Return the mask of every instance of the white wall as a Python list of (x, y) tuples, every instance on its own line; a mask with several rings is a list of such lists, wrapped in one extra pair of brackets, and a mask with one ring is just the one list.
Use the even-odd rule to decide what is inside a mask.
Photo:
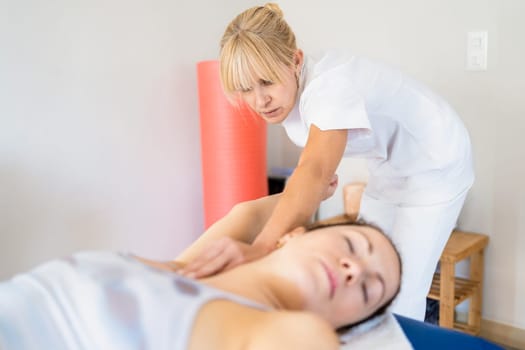
[(0, 0), (0, 277), (4, 278), (53, 257), (84, 249), (107, 249), (130, 250), (139, 254), (167, 258), (175, 255), (201, 232), (203, 227), (199, 129), (196, 77), (197, 61), (217, 58), (219, 39), (232, 14), (241, 11), (243, 4), (230, 3), (230, 9), (215, 1), (197, 4), (189, 1), (128, 1), (120, 0), (70, 1)]
[[(197, 61), (216, 57), (224, 26), (236, 14), (256, 1), (171, 0), (137, 1), (109, 0), (73, 1), (0, 0), (0, 279), (47, 259), (81, 249), (118, 249), (161, 258), (173, 256), (200, 233), (203, 226), (198, 109), (195, 65)], [(350, 47), (356, 52), (392, 64), (430, 85), (457, 109), (471, 133), (475, 154), (477, 178), (459, 222), (462, 229), (488, 233), (492, 237), (487, 253), (484, 317), (525, 329), (525, 279), (519, 267), (525, 266), (525, 196), (521, 181), (524, 177), (523, 107), (525, 42), (524, 2), (520, 0), (399, 0), (356, 0), (312, 2), (285, 0), (279, 2), (305, 51), (329, 47)], [(464, 68), (466, 31), (480, 29), (489, 31), (489, 69), (485, 72), (466, 72)], [(299, 150), (290, 145), (280, 129), (270, 128), (269, 166), (293, 166)]]

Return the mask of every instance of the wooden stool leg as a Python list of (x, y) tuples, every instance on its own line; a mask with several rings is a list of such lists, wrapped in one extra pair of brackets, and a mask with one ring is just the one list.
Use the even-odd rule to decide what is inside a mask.
[(455, 264), (451, 262), (441, 261), (440, 272), (441, 285), (440, 292), (439, 325), (443, 327), (449, 328), (453, 328), (454, 322), (454, 312), (455, 308), (454, 301), (454, 297), (455, 289), (454, 291), (455, 281)]
[(482, 286), (484, 263), (483, 265), (484, 258), (484, 254), (483, 250), (475, 253), (471, 256), (470, 265), (470, 279), (474, 281), (479, 282), (479, 284), (470, 301), (468, 317), (468, 325), (473, 329), (477, 330), (476, 334), (478, 333), (481, 325), (481, 318), (482, 296)]

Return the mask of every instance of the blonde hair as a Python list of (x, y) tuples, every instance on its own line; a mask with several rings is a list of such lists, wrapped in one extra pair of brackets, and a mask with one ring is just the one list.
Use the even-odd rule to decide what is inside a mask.
[(293, 66), (294, 56), (297, 49), (295, 35), (289, 26), (283, 18), (283, 13), (277, 4), (268, 3), (263, 6), (257, 6), (246, 10), (233, 19), (227, 27), (220, 43), (220, 74), (222, 86), (226, 94), (231, 97), (238, 91), (250, 88), (258, 79), (279, 83), (283, 81), (284, 68)]

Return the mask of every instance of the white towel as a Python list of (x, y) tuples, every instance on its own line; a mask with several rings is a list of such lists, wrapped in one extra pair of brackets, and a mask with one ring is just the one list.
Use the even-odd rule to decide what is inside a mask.
[(389, 311), (385, 314), (377, 317), (348, 331), (339, 338), (345, 343), (339, 348), (342, 350), (361, 350), (378, 349), (401, 350), (412, 350), (413, 348), (394, 316)]

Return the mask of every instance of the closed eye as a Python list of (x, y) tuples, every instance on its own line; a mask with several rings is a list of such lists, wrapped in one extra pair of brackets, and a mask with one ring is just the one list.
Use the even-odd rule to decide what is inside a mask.
[(343, 236), (346, 242), (350, 252), (353, 254), (355, 254), (354, 246), (353, 245), (351, 241), (347, 236)]
[(260, 82), (261, 85), (266, 86), (272, 85), (273, 83), (272, 81), (264, 80), (261, 79)]
[(366, 285), (363, 281), (362, 286), (361, 284), (364, 299), (364, 303), (367, 304), (369, 299), (368, 292), (368, 290)]

